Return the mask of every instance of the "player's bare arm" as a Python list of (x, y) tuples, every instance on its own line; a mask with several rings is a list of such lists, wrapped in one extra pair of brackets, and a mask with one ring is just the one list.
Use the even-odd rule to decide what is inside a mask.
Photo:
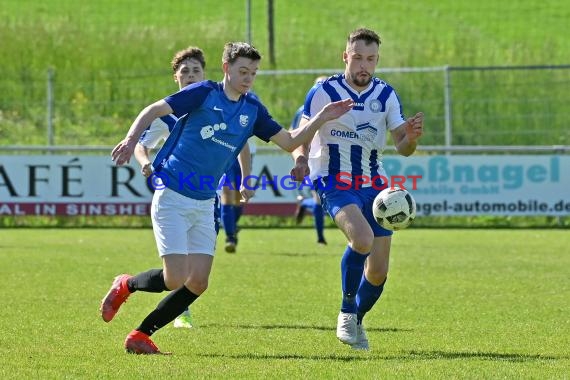
[(318, 129), (328, 121), (335, 119), (343, 115), (353, 108), (354, 102), (352, 99), (345, 99), (336, 102), (332, 102), (328, 104), (308, 122), (304, 125), (294, 130), (287, 131), (283, 129), (271, 138), (271, 140), (283, 149), (289, 152), (293, 152), (298, 147), (311, 141)]
[(135, 147), (143, 131), (151, 124), (154, 119), (167, 115), (173, 112), (173, 111), (169, 104), (162, 100), (160, 100), (144, 108), (139, 114), (131, 126), (126, 136), (112, 151), (112, 158), (118, 166), (128, 163), (135, 149)]
[[(310, 174), (308, 162), (309, 143), (304, 143), (297, 148), (292, 152), (292, 156), (294, 161), (294, 166), (290, 173), (294, 180), (298, 181), (302, 181), (306, 176)], [(299, 126), (301, 128), (308, 123), (307, 119), (302, 118), (300, 121)]]
[(420, 112), (408, 119), (398, 127), (391, 132), (394, 144), (399, 154), (405, 156), (409, 156), (415, 152), (417, 145), (417, 140), (423, 135), (423, 124), (424, 114)]
[(137, 143), (134, 152), (134, 156), (137, 161), (141, 167), (141, 172), (145, 177), (149, 177), (152, 173), (152, 164), (149, 157), (149, 150), (145, 146), (140, 143)]
[(247, 142), (244, 146), (238, 156), (238, 159), (241, 169), (242, 182), (239, 190), (242, 198), (241, 201), (246, 202), (254, 196), (255, 192), (252, 188), (253, 184), (249, 183), (246, 183), (247, 179), (251, 176), (251, 163), (252, 161), (250, 148)]

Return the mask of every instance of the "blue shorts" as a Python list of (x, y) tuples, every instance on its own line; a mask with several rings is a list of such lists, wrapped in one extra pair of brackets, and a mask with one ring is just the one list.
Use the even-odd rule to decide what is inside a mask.
[(392, 235), (393, 231), (387, 230), (381, 227), (376, 221), (373, 215), (372, 210), (373, 201), (380, 190), (370, 187), (363, 187), (357, 190), (352, 188), (348, 189), (340, 189), (336, 187), (334, 183), (322, 182), (327, 180), (322, 179), (314, 182), (315, 188), (320, 198), (323, 207), (333, 219), (340, 210), (342, 208), (350, 204), (355, 204), (361, 210), (363, 215), (372, 229), (375, 237), (388, 236)]

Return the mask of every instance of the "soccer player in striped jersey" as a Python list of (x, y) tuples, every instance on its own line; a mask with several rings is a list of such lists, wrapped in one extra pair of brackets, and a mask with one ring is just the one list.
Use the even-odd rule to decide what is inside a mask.
[[(399, 155), (408, 156), (414, 153), (417, 143), (423, 132), (423, 114), (419, 113), (408, 119), (404, 118), (400, 101), (394, 89), (388, 84), (373, 75), (379, 59), (380, 37), (373, 31), (362, 27), (349, 34), (343, 58), (346, 67), (343, 74), (335, 75), (314, 86), (307, 94), (301, 126), (309, 122), (327, 103), (340, 99), (350, 98), (354, 100), (354, 107), (346, 114), (325, 124), (316, 134), (307, 150), (306, 146), (298, 149), (292, 154), (296, 162), (291, 174), (301, 180), (309, 171), (324, 208), (349, 240), (341, 261), (342, 301), (337, 323), (337, 338), (355, 349), (370, 349), (362, 322), (363, 317), (379, 299), (387, 279), (392, 232), (382, 228), (376, 223), (372, 213), (372, 201), (379, 192), (378, 188), (390, 185), (383, 183), (380, 176), (387, 176), (382, 164), (382, 154), (389, 131)], [(371, 182), (376, 176), (375, 187)]]
[[(215, 250), (216, 235), (213, 215), (217, 186), (222, 176), (236, 158), (249, 137), (254, 135), (267, 142), (271, 141), (289, 153), (302, 144), (309, 142), (323, 124), (348, 112), (353, 106), (353, 99), (345, 99), (326, 105), (303, 127), (291, 132), (285, 131), (271, 116), (263, 104), (249, 92), (254, 83), (261, 57), (258, 51), (247, 43), (231, 42), (225, 45), (222, 57), (223, 82), (206, 81), (187, 86), (175, 93), (144, 108), (132, 124), (126, 136), (112, 151), (112, 158), (118, 166), (128, 162), (143, 130), (156, 118), (173, 113), (180, 118), (153, 163), (155, 176), (163, 183), (154, 193), (151, 210), (154, 234), (159, 254), (163, 261), (165, 285), (182, 282), (183, 286), (169, 293), (126, 339), (124, 345), (128, 352), (140, 354), (161, 354), (150, 338), (152, 334), (173, 320), (198, 298), (207, 288)], [(103, 303), (116, 312), (131, 294), (123, 280), (116, 280)], [(241, 192), (245, 202), (254, 194), (252, 189), (242, 185)]]

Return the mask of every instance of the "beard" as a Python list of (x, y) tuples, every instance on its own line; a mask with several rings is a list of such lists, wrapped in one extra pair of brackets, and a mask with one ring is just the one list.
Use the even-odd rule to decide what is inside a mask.
[(368, 75), (364, 77), (359, 75), (361, 74), (359, 73), (355, 73), (357, 74), (350, 73), (350, 78), (355, 85), (359, 87), (366, 87), (370, 83), (372, 79), (372, 75), (369, 73), (367, 73)]

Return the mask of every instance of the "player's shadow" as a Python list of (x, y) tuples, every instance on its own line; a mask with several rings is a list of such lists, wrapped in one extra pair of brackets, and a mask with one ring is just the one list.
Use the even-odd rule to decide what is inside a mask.
[(454, 351), (449, 351), (449, 352), (437, 350), (433, 351), (423, 351), (411, 350), (404, 356), (412, 360), (429, 360), (446, 359), (451, 360), (474, 359), (497, 361), (520, 362), (567, 359), (565, 358), (552, 356), (548, 355), (532, 354), (508, 353), (490, 352), (476, 352)]
[(533, 354), (515, 354), (492, 352), (456, 352), (434, 351), (418, 351), (414, 350), (394, 355), (384, 355), (373, 352), (353, 351), (349, 354), (310, 355), (292, 354), (273, 354), (245, 353), (232, 355), (224, 354), (208, 353), (198, 354), (198, 356), (227, 358), (232, 359), (240, 359), (263, 360), (271, 359), (282, 360), (298, 359), (319, 361), (328, 360), (347, 362), (353, 361), (388, 360), (408, 361), (427, 360), (439, 360), (443, 359), (452, 360), (463, 360), (476, 359), (496, 361), (517, 362), (525, 362), (544, 361), (568, 359), (567, 357), (556, 357), (547, 355)]
[(275, 256), (294, 257), (314, 257), (315, 255), (319, 255), (319, 257), (324, 256), (338, 256), (337, 252), (285, 252), (277, 252), (272, 254)]
[[(302, 325), (280, 325), (276, 324), (266, 325), (254, 325), (236, 324), (232, 325), (228, 324), (222, 324), (210, 323), (208, 324), (200, 324), (200, 328), (221, 328), (254, 329), (276, 330), (278, 329), (301, 330), (335, 331), (337, 327), (333, 326)], [(371, 332), (408, 332), (413, 330), (411, 329), (405, 329), (385, 327), (383, 328), (366, 328), (366, 331)]]

